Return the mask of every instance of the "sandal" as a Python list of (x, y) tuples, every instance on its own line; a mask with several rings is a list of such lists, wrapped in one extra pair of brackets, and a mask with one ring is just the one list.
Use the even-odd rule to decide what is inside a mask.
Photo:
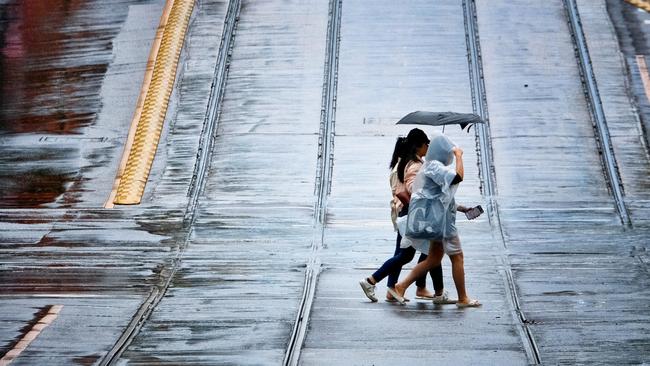
[(393, 297), (396, 301), (402, 305), (405, 305), (406, 301), (404, 297), (400, 296), (395, 290), (391, 288), (387, 288), (387, 290)]
[(463, 303), (457, 302), (456, 305), (459, 308), (475, 307), (479, 307), (482, 305), (478, 300), (474, 299), (470, 299), (467, 303)]
[(455, 304), (457, 303), (457, 299), (453, 299), (449, 298), (448, 292), (444, 291), (441, 295), (434, 296), (432, 300), (434, 305), (449, 304)]

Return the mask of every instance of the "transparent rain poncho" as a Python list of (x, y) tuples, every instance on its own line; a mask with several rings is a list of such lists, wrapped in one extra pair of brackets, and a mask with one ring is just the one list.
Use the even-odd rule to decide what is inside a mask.
[(454, 197), (458, 186), (451, 184), (456, 175), (456, 171), (451, 165), (454, 160), (452, 149), (456, 146), (447, 136), (440, 134), (435, 134), (431, 139), (425, 162), (414, 180), (411, 199), (407, 216), (398, 219), (398, 226), (403, 237), (402, 247), (412, 246), (424, 253), (428, 252), (428, 240), (438, 240), (449, 239), (458, 235), (455, 223), (456, 215), (456, 206)]

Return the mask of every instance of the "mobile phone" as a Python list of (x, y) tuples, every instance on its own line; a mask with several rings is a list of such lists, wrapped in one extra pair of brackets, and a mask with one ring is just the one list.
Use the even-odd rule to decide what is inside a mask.
[(481, 215), (484, 211), (480, 205), (477, 206), (468, 210), (465, 214), (468, 220), (471, 220), (476, 218)]

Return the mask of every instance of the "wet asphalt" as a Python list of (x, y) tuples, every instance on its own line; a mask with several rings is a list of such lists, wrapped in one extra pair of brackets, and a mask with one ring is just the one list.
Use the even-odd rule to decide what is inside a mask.
[[(60, 314), (12, 364), (101, 364), (154, 298), (150, 315), (119, 350), (114, 364), (282, 364), (289, 348), (298, 364), (534, 364), (641, 364), (650, 362), (648, 309), (649, 158), (643, 126), (648, 117), (635, 54), (645, 54), (643, 16), (629, 5), (606, 1), (577, 1), (632, 225), (623, 226), (606, 176), (562, 1), (480, 1), (476, 3), (489, 122), (498, 215), (470, 221), (459, 218), (469, 293), (483, 302), (482, 308), (463, 310), (413, 299), (406, 307), (383, 302), (385, 284), (378, 285), (379, 303), (368, 302), (357, 284), (393, 253), (395, 235), (389, 217), (388, 161), (396, 137), (410, 129), (393, 123), (411, 110), (472, 111), (463, 2), (342, 1), (338, 42), (328, 43), (331, 4), (325, 1), (240, 1), (228, 64), (220, 64), (220, 45), (229, 20), (228, 1), (198, 0), (190, 25), (163, 136), (142, 205), (102, 209), (110, 191), (163, 1), (75, 2), (15, 1), (0, 2), (2, 95), (0, 109), (0, 354), (12, 348), (49, 305), (64, 305)], [(481, 189), (476, 135), (450, 126), (444, 131), (465, 150), (466, 177), (456, 196), (459, 203), (487, 205)], [(205, 175), (197, 175), (195, 164), (212, 135), (206, 131), (216, 70), (222, 66), (225, 71)], [(316, 285), (305, 308), (305, 275), (312, 275)], [(443, 262), (446, 290), (455, 295), (448, 261)], [(325, 74), (336, 71), (335, 84), (328, 86)], [(334, 97), (335, 105), (328, 110), (324, 96)], [(296, 326), (304, 332), (294, 348)], [(323, 63), (334, 51), (336, 65)]]

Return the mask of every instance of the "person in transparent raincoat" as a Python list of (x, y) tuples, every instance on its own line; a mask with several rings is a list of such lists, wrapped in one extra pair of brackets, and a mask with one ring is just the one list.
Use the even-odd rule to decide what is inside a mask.
[[(408, 203), (403, 205), (397, 197), (397, 192), (406, 192), (410, 197), (411, 187), (416, 175), (423, 163), (422, 158), (427, 153), (429, 139), (425, 132), (417, 128), (413, 128), (406, 138), (397, 142), (390, 165), (392, 170), (390, 180), (393, 197), (392, 208), (395, 216), (405, 216), (408, 209)], [(401, 245), (402, 236), (398, 233), (396, 241), (396, 249), (394, 255), (386, 261), (371, 275), (359, 281), (360, 286), (367, 297), (374, 302), (378, 301), (375, 292), (375, 285), (388, 276), (387, 287), (392, 290), (398, 279), (403, 265), (411, 261), (416, 253), (416, 249)], [(455, 303), (455, 299), (449, 299), (448, 292), (444, 290), (443, 273), (441, 266), (437, 266), (429, 271), (434, 287), (435, 292), (431, 293), (426, 286), (426, 279), (424, 275), (415, 281), (417, 286), (416, 299), (431, 300), (437, 304)], [(397, 300), (389, 292), (386, 297), (386, 301), (392, 302)], [(428, 251), (422, 251), (419, 261), (425, 260)]]
[[(464, 259), (459, 236), (455, 223), (457, 211), (465, 212), (467, 208), (456, 205), (454, 198), (458, 185), (462, 181), (464, 174), (464, 169), (462, 157), (463, 151), (452, 142), (447, 136), (440, 134), (432, 137), (426, 156), (426, 161), (415, 179), (413, 186), (413, 191), (406, 224), (405, 233), (415, 246), (423, 242), (429, 244), (427, 259), (417, 264), (412, 270), (407, 277), (395, 285), (393, 296), (402, 303), (403, 297), (408, 287), (419, 277), (426, 273), (429, 269), (439, 265), (445, 253), (449, 256), (452, 264), (452, 275), (458, 294), (457, 307), (476, 307), (481, 305), (478, 300), (472, 299), (468, 296), (465, 288)], [(455, 157), (455, 170), (451, 167)]]

